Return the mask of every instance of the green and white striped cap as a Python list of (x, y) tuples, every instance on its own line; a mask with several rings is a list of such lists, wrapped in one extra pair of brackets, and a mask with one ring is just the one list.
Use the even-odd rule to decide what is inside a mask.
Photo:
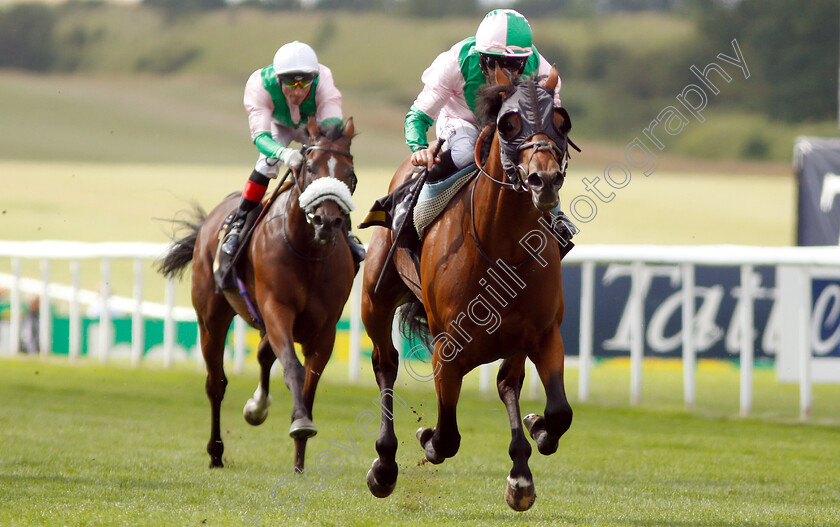
[(517, 11), (510, 9), (497, 9), (488, 13), (479, 26), (476, 35), (476, 50), (482, 53), (510, 57), (526, 57), (532, 55), (532, 31), (526, 18)]

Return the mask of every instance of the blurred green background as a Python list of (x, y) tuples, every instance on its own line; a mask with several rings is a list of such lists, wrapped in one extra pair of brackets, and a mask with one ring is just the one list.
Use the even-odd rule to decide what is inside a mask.
[[(352, 146), (360, 181), (353, 218), (357, 224), (375, 199), (385, 193), (392, 172), (408, 153), (403, 137), (403, 117), (421, 87), (420, 74), (441, 51), (474, 32), (485, 12), (494, 7), (513, 6), (529, 17), (539, 51), (557, 66), (563, 80), (561, 96), (573, 119), (572, 137), (584, 152), (574, 155), (561, 198), (565, 203), (585, 191), (583, 179), (598, 177), (611, 162), (624, 160), (624, 150), (668, 105), (682, 108), (675, 99), (687, 85), (701, 82), (688, 69), (718, 62), (733, 78), (728, 82), (715, 78), (721, 93), (709, 96), (702, 123), (689, 115), (689, 123), (677, 135), (658, 134), (663, 142), (655, 174), (643, 178), (640, 171), (612, 202), (600, 206), (596, 220), (581, 227), (576, 244), (608, 243), (789, 245), (794, 244), (796, 185), (789, 161), (797, 135), (837, 136), (837, 93), (840, 4), (835, 1), (762, 0), (721, 1), (701, 0), (520, 0), (516, 2), (389, 0), (276, 0), (227, 5), (219, 0), (77, 1), (41, 3), (0, 2), (0, 240), (168, 241), (171, 229), (166, 220), (195, 202), (209, 210), (229, 192), (240, 190), (256, 159), (241, 96), (249, 73), (268, 64), (279, 46), (294, 39), (310, 43), (333, 72), (344, 97), (344, 114), (354, 117), (358, 134)], [(734, 57), (732, 40), (736, 38), (751, 76), (718, 58), (719, 53)], [(83, 287), (95, 288), (99, 272), (86, 271)], [(55, 269), (56, 280), (63, 281), (68, 271)], [(179, 289), (179, 304), (188, 304), (186, 293)], [(37, 262), (31, 262), (31, 275), (38, 276)]]
[[(816, 0), (803, 4), (790, 0), (715, 1), (711, 0), (524, 0), (503, 2), (402, 0), (254, 0), (227, 6), (220, 0), (146, 0), (133, 4), (78, 0), (55, 5), (0, 2), (0, 158), (135, 162), (196, 162), (249, 164), (253, 155), (241, 100), (243, 84), (252, 71), (269, 63), (278, 46), (295, 39), (310, 43), (333, 72), (345, 98), (345, 112), (356, 117), (367, 140), (357, 153), (362, 163), (392, 166), (407, 153), (401, 138), (402, 118), (421, 87), (420, 74), (436, 55), (472, 33), (488, 8), (511, 4), (530, 18), (539, 51), (557, 66), (563, 80), (562, 97), (573, 119), (575, 137), (584, 144), (595, 142), (623, 146), (641, 132), (688, 84), (699, 82), (688, 68), (716, 61), (734, 76), (729, 83), (719, 81), (720, 94), (710, 95), (702, 124), (693, 119), (680, 134), (665, 141), (666, 152), (699, 158), (788, 161), (796, 135), (837, 135), (838, 34), (840, 7), (836, 1)], [(731, 40), (737, 39), (751, 76), (747, 80), (739, 69), (716, 58), (720, 52), (734, 57)]]

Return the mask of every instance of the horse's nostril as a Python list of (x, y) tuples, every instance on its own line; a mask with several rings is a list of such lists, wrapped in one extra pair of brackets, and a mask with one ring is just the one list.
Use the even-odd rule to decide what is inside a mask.
[(333, 220), (333, 225), (334, 229), (339, 230), (342, 228), (343, 224), (343, 218), (338, 217)]
[(318, 215), (314, 215), (312, 218), (312, 225), (318, 227), (322, 225), (323, 224), (323, 220), (322, 216)]
[(528, 176), (527, 181), (529, 187), (536, 190), (543, 188), (543, 180), (535, 173)]

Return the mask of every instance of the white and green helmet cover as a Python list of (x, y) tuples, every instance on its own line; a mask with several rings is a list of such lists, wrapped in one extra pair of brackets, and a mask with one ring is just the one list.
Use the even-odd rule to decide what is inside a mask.
[(527, 20), (523, 15), (512, 9), (497, 9), (488, 13), (480, 24), (476, 33), (476, 50), (481, 53), (509, 57), (526, 57), (532, 55), (532, 31)]
[(319, 74), (319, 64), (317, 56), (313, 49), (308, 45), (298, 41), (294, 41), (284, 45), (277, 50), (272, 63), (276, 75), (281, 76), (289, 75), (291, 76), (298, 75), (313, 78)]

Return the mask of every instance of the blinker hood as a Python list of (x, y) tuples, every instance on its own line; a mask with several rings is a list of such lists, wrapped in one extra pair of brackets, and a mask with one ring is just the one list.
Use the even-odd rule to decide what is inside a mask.
[(497, 120), (497, 127), (502, 120), (512, 113), (518, 113), (520, 117), (521, 129), (515, 136), (507, 140), (499, 136), (502, 166), (505, 172), (512, 181), (519, 181), (517, 166), (520, 150), (528, 140), (538, 134), (545, 134), (562, 152), (566, 152), (566, 137), (557, 130), (554, 125), (554, 113), (555, 109), (553, 95), (545, 88), (533, 82), (529, 82), (520, 85), (518, 89), (507, 99), (502, 103)]

